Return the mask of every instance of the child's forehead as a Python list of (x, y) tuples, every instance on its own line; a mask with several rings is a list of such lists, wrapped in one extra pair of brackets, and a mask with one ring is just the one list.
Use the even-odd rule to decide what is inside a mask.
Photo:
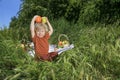
[(46, 30), (44, 28), (38, 28), (36, 29), (37, 31)]
[(37, 30), (44, 29), (46, 28), (43, 26), (38, 27), (36, 28)]

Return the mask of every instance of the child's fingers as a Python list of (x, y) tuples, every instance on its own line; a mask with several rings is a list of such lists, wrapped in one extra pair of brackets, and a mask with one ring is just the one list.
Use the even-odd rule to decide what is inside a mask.
[(38, 17), (38, 15), (35, 15), (34, 18)]
[(36, 17), (38, 17), (38, 15), (36, 15), (33, 17), (33, 21), (35, 21)]
[(48, 18), (46, 16), (46, 21), (49, 22)]

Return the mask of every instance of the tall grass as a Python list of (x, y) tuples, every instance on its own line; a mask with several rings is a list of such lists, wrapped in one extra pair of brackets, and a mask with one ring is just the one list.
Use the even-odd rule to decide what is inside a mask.
[[(1, 31), (0, 32), (0, 38), (1, 36), (0, 45), (0, 76), (1, 80), (52, 80), (119, 80), (120, 78), (120, 36), (120, 27), (119, 27), (115, 25), (109, 25), (105, 26), (101, 24), (97, 24), (90, 26), (86, 26), (82, 24), (70, 24), (64, 20), (62, 19), (52, 22), (52, 26), (54, 27), (54, 33), (50, 40), (51, 43), (57, 43), (57, 39), (59, 34), (63, 33), (67, 34), (69, 38), (71, 43), (75, 44), (75, 48), (71, 50), (67, 51), (60, 55), (52, 62), (43, 62), (41, 61), (37, 62), (31, 57), (22, 49), (19, 47), (15, 47), (20, 44), (19, 40), (23, 38), (22, 37), (20, 33), (19, 35), (19, 30), (9, 29), (5, 29)], [(21, 34), (28, 35), (30, 34), (25, 32), (30, 30), (26, 30)], [(27, 37), (25, 38), (29, 40), (29, 36)]]

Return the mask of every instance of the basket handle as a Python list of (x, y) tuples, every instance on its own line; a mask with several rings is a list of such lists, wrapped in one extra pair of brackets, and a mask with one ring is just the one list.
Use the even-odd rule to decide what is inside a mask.
[(60, 39), (63, 35), (67, 40), (69, 40), (68, 36), (64, 34), (60, 34), (58, 38), (58, 41), (60, 41)]

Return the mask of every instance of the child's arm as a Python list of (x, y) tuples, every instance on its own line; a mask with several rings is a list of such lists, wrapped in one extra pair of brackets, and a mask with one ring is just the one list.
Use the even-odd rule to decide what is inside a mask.
[(49, 29), (49, 35), (52, 35), (53, 31), (53, 29), (47, 17), (47, 22)]
[(31, 36), (33, 38), (35, 34), (35, 29), (34, 31), (35, 25), (34, 26), (35, 21), (35, 18), (38, 16), (36, 15), (32, 18), (30, 26)]

